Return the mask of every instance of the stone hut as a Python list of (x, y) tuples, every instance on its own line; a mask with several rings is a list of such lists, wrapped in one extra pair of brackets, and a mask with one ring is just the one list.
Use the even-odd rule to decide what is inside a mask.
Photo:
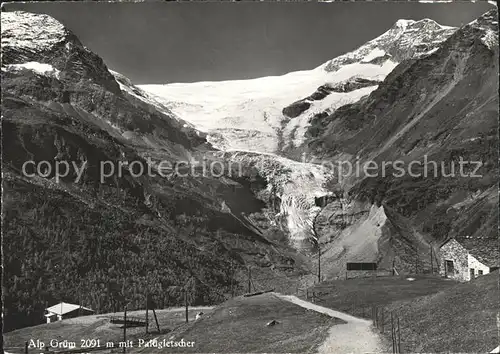
[(487, 274), (498, 268), (498, 246), (493, 239), (484, 239), (478, 238), (474, 239), (465, 237), (460, 239), (453, 238), (447, 241), (440, 246), (440, 259), (439, 272), (442, 276), (460, 281), (469, 281), (479, 276)]

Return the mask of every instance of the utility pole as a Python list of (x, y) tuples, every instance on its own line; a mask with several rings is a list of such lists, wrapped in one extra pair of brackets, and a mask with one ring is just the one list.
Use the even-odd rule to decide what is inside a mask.
[(187, 288), (185, 288), (184, 293), (185, 297), (184, 295), (185, 301), (185, 320), (187, 324), (189, 320), (188, 317), (188, 297)]
[(149, 311), (149, 293), (146, 293), (146, 319), (145, 330), (146, 334), (148, 333), (149, 319), (149, 315), (148, 317)]
[(322, 282), (321, 281), (321, 255), (320, 238), (316, 228), (316, 222), (320, 214), (322, 209), (316, 214), (316, 215), (313, 220), (312, 227), (312, 231), (315, 238), (316, 238), (318, 250), (318, 283)]
[[(328, 205), (328, 201), (326, 196), (321, 198), (321, 200), (320, 204), (321, 205), (315, 204), (321, 208), (320, 210), (315, 216), (312, 222), (312, 233), (315, 239), (316, 239), (318, 250), (318, 283), (322, 282), (321, 281), (321, 253), (320, 240), (320, 236), (316, 227), (317, 221), (320, 215), (324, 208)], [(336, 192), (335, 195), (336, 197), (340, 202), (343, 211), (344, 207), (341, 198), (340, 192)]]
[(322, 282), (321, 281), (321, 251), (319, 239), (318, 240), (318, 283)]
[(431, 244), (430, 249), (431, 265), (431, 274), (434, 274), (433, 261), (433, 249)]
[(251, 269), (249, 265), (248, 267), (248, 293), (252, 292), (251, 291)]
[(231, 292), (231, 298), (235, 297), (234, 296), (233, 282), (234, 276), (233, 260), (232, 257), (230, 262), (231, 272), (230, 286)]
[(418, 274), (418, 247), (416, 250), (415, 268), (415, 274)]
[(123, 349), (123, 353), (126, 353), (126, 336), (127, 318), (127, 309), (125, 304), (124, 314), (124, 318), (123, 335), (123, 340), (124, 344)]

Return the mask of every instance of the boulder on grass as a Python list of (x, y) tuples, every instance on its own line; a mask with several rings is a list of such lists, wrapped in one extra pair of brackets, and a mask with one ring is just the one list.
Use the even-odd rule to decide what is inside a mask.
[(279, 323), (278, 321), (274, 320), (271, 321), (266, 324), (266, 326), (271, 327), (269, 326), (273, 326)]

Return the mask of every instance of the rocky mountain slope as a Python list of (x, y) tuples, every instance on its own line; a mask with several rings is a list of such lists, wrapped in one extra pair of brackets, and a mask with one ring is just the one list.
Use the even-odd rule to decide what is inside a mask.
[[(203, 135), (119, 74), (110, 72), (100, 57), (86, 49), (73, 34), (50, 16), (20, 12), (2, 12), (2, 59), (1, 74), (2, 96), (3, 199), (4, 315), (5, 330), (40, 323), (45, 306), (61, 301), (80, 303), (99, 312), (110, 312), (128, 305), (130, 309), (143, 308), (146, 294), (150, 294), (157, 306), (171, 306), (183, 301), (182, 288), (189, 287), (192, 305), (222, 301), (230, 291), (241, 292), (247, 265), (253, 268), (254, 287), (262, 283), (259, 277), (267, 280), (304, 273), (304, 262), (285, 244), (279, 234), (267, 232), (249, 218), (265, 214), (268, 205), (256, 196), (267, 184), (256, 177), (233, 178), (208, 174), (201, 174), (202, 162), (214, 162), (208, 153), (213, 150)], [(184, 171), (175, 168), (180, 161), (184, 164)], [(169, 168), (163, 170), (159, 162), (168, 163)]]
[[(350, 196), (342, 209), (332, 206), (324, 212), (324, 219), (346, 221), (341, 227), (332, 223), (325, 227), (324, 240), (331, 243), (324, 254), (333, 273), (337, 273), (345, 261), (356, 259), (377, 262), (389, 266), (394, 259), (397, 265), (404, 268), (412, 267), (430, 268), (430, 245), (436, 248), (442, 242), (450, 238), (475, 238), (490, 250), (491, 259), (498, 259), (498, 191), (497, 187), (498, 169), (498, 22), (496, 10), (492, 10), (454, 33), (435, 50), (430, 53), (405, 61), (398, 65), (372, 93), (358, 102), (344, 106), (327, 116), (314, 119), (308, 133), (307, 150), (320, 159), (365, 164), (377, 164), (368, 173), (352, 174), (337, 181), (336, 186)], [(383, 163), (396, 162), (407, 171), (403, 176), (396, 164), (386, 164), (384, 176)], [(360, 219), (353, 223), (352, 214), (359, 215), (361, 204), (363, 213)], [(462, 174), (460, 170), (460, 161), (465, 161)], [(361, 240), (367, 244), (360, 249)]]

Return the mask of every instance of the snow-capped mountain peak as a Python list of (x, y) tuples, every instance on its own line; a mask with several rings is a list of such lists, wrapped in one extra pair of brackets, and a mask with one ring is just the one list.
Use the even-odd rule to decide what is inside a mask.
[(499, 46), (498, 35), (498, 21), (497, 10), (493, 9), (484, 14), (477, 19), (464, 26), (464, 29), (468, 30), (484, 32), (481, 37), (481, 41), (490, 49), (492, 49)]
[(64, 27), (60, 22), (49, 16), (44, 14), (36, 14), (19, 11), (2, 13), (2, 34), (1, 43), (2, 47), (14, 46), (20, 49), (22, 48), (27, 50), (36, 48), (49, 47), (63, 41), (68, 33)]
[(401, 28), (405, 30), (409, 27), (413, 28), (418, 27), (426, 27), (424, 26), (432, 27), (436, 29), (454, 29), (455, 27), (448, 26), (442, 25), (433, 20), (428, 18), (425, 18), (421, 20), (416, 21), (418, 20), (401, 19), (397, 21), (396, 22), (393, 27), (397, 27)]
[(385, 52), (384, 57), (377, 60), (390, 59), (398, 63), (404, 60), (420, 56), (429, 52), (436, 48), (457, 30), (457, 28), (441, 25), (430, 19), (423, 19), (418, 21), (402, 19), (396, 22), (391, 28), (381, 35), (355, 50), (335, 58), (323, 65), (324, 70), (331, 72), (337, 71), (343, 66), (352, 63), (362, 61), (374, 51)]

